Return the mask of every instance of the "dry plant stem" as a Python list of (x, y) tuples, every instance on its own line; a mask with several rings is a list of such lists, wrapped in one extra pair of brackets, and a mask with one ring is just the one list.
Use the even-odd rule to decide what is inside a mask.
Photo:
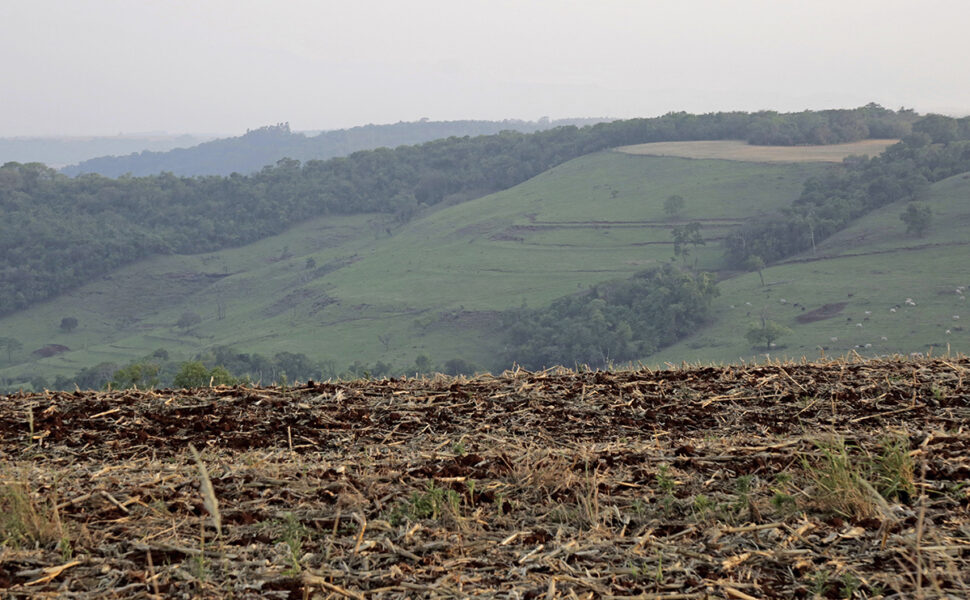
[(159, 591), (158, 582), (158, 576), (155, 571), (151, 553), (150, 550), (146, 552), (146, 563), (148, 567), (150, 579), (155, 597), (162, 597)]
[(355, 600), (364, 600), (365, 596), (362, 594), (347, 590), (329, 582), (324, 578), (312, 574), (308, 572), (304, 572), (302, 576), (304, 584), (309, 588), (316, 586), (338, 594), (345, 597), (351, 598)]
[(759, 600), (759, 599), (734, 588), (724, 585), (723, 589), (726, 595), (730, 598), (734, 598), (740, 600)]
[(194, 445), (189, 444), (189, 448), (196, 463), (199, 471), (202, 496), (204, 500), (204, 506), (212, 518), (218, 536), (222, 537), (221, 518), (219, 506), (207, 469)]
[(921, 457), (921, 483), (919, 501), (919, 511), (916, 528), (915, 537), (915, 553), (916, 577), (916, 597), (921, 600), (924, 597), (923, 586), (923, 553), (922, 544), (926, 519), (926, 501), (925, 480), (926, 470), (925, 453)]
[(56, 578), (65, 571), (70, 568), (81, 564), (80, 560), (75, 560), (59, 566), (46, 568), (44, 569), (45, 575), (38, 579), (24, 584), (27, 586), (34, 586), (44, 584), (49, 582)]

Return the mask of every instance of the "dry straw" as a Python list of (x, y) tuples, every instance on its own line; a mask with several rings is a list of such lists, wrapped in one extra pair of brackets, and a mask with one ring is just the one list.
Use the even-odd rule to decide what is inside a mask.
[(200, 474), (201, 486), (201, 491), (203, 496), (204, 506), (211, 516), (218, 535), (221, 539), (222, 534), (221, 525), (221, 515), (219, 510), (218, 503), (207, 469), (194, 445), (190, 444), (189, 447), (198, 468)]

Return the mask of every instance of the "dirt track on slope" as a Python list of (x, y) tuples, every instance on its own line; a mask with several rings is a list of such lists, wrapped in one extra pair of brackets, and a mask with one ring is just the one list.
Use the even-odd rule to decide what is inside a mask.
[[(504, 376), (312, 383), (288, 389), (239, 387), (186, 390), (54, 393), (0, 397), (3, 545), (0, 549), (0, 587), (11, 597), (331, 597), (376, 598), (497, 596), (508, 597), (775, 598), (844, 597), (844, 589), (856, 590), (854, 597), (967, 597), (970, 566), (970, 431), (970, 360), (950, 359), (694, 368), (666, 371), (508, 373)], [(858, 504), (839, 505), (819, 477), (832, 457), (843, 457), (857, 480)], [(187, 449), (198, 448), (221, 516), (221, 536), (206, 506), (200, 469)], [(908, 488), (887, 492), (887, 455), (907, 464), (888, 471), (909, 474)]]

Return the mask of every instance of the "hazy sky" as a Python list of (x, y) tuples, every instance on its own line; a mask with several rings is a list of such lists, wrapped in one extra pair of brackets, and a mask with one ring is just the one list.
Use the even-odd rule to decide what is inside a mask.
[(970, 114), (970, 68), (967, 63), (970, 4), (967, 0), (390, 0), (1, 0), (0, 5), (0, 135), (113, 134), (154, 131), (240, 134), (246, 129), (288, 120), (294, 129), (326, 129), (429, 118), (434, 120), (604, 116), (615, 117), (654, 116), (671, 111), (794, 110), (857, 106), (873, 101), (888, 107)]

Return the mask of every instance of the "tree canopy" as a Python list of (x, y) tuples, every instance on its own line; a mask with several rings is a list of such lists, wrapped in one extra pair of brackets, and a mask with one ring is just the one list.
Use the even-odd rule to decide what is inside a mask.
[(514, 310), (507, 312), (504, 318), (507, 332), (508, 360), (529, 368), (542, 368), (557, 365), (573, 366), (577, 364), (596, 367), (645, 356), (676, 341), (692, 332), (709, 318), (711, 302), (718, 292), (713, 279), (709, 274), (693, 274), (680, 271), (670, 265), (644, 272), (630, 279), (602, 283), (585, 293), (563, 297), (543, 308)]

